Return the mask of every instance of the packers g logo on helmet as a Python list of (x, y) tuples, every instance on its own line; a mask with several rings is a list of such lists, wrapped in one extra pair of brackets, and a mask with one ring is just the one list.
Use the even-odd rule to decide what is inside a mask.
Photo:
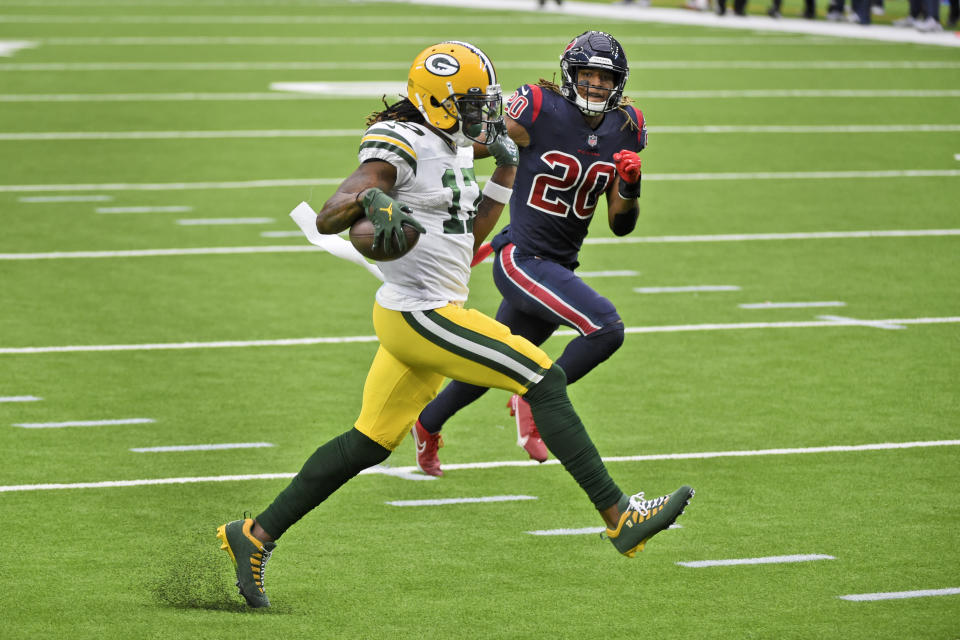
[(424, 63), (426, 70), (438, 76), (450, 76), (455, 74), (460, 69), (460, 65), (456, 58), (444, 53), (435, 53), (427, 58)]
[(413, 60), (408, 77), (407, 97), (421, 113), (428, 124), (438, 129), (458, 146), (470, 146), (474, 141), (493, 142), (497, 134), (495, 125), (502, 122), (502, 96), (493, 65), (485, 54), (477, 47), (461, 41), (447, 41), (428, 47)]

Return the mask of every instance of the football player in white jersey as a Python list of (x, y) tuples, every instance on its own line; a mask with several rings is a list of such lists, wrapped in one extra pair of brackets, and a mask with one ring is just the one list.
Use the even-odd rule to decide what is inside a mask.
[[(316, 226), (323, 235), (340, 232), (364, 215), (372, 222), (378, 242), (405, 252), (404, 223), (422, 233), (415, 247), (395, 260), (378, 263), (386, 280), (376, 295), (372, 317), (380, 345), (366, 378), (361, 412), (353, 427), (317, 449), (292, 481), (261, 514), (219, 526), (217, 536), (233, 561), (241, 595), (251, 607), (270, 606), (263, 585), (264, 568), (280, 535), (359, 472), (384, 461), (407, 434), (422, 409), (437, 393), (445, 377), (522, 394), (529, 404), (545, 444), (583, 489), (608, 527), (606, 534), (619, 552), (632, 558), (653, 535), (671, 526), (694, 493), (688, 485), (648, 501), (641, 492), (629, 497), (613, 482), (567, 396), (565, 374), (542, 350), (483, 313), (464, 308), (472, 255), (494, 226), (511, 194), (518, 158), (518, 148), (504, 132), (501, 92), (492, 63), (480, 49), (463, 42), (444, 42), (425, 49), (415, 59), (408, 75), (407, 97), (371, 117), (359, 149), (360, 166), (340, 186), (317, 215)], [(473, 171), (473, 144), (482, 145), (496, 160), (497, 168), (481, 193)]]

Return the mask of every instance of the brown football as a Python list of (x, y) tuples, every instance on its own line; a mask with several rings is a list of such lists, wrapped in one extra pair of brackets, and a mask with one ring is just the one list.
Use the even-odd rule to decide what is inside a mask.
[(372, 222), (365, 216), (355, 221), (349, 231), (349, 237), (353, 246), (365, 257), (382, 262), (394, 260), (408, 253), (417, 243), (421, 234), (411, 226), (405, 224), (401, 225), (407, 244), (406, 250), (400, 252), (397, 248), (397, 239), (391, 237), (392, 251), (388, 256), (381, 245), (373, 249), (374, 237), (374, 228)]

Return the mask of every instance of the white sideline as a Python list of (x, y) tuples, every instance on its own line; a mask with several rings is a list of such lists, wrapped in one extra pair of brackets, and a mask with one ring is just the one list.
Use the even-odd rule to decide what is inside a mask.
[[(398, 71), (409, 69), (409, 63), (394, 61), (354, 61), (348, 62), (288, 61), (284, 62), (58, 62), (36, 63), (0, 63), (0, 72), (9, 72), (164, 71)], [(678, 61), (634, 61), (630, 66), (633, 71), (669, 70), (680, 71), (713, 69), (780, 70), (818, 70), (825, 71), (921, 69), (932, 70), (960, 68), (960, 63), (943, 61), (893, 61), (875, 60), (853, 61), (774, 61), (734, 60), (728, 61), (700, 60)], [(554, 69), (556, 60), (540, 60), (512, 61), (508, 60), (496, 63), (497, 69)], [(391, 84), (392, 90), (399, 90), (403, 85)], [(318, 83), (326, 93), (327, 83)]]
[[(932, 441), (800, 448), (668, 454), (610, 457), (602, 458), (605, 463), (733, 457), (870, 451), (950, 446), (960, 446), (960, 440)], [(280, 473), (166, 478), (68, 483), (55, 483), (12, 485), (0, 485), (0, 493), (46, 490), (111, 488), (121, 487), (258, 480), (291, 479), (296, 473)], [(444, 464), (445, 471), (487, 469), (509, 467), (535, 467), (560, 464), (556, 459), (550, 459), (541, 464), (533, 460), (521, 460), (451, 464)], [(400, 473), (417, 473), (417, 466), (386, 468), (378, 466), (361, 471), (361, 475), (375, 474), (396, 476)]]
[(945, 588), (943, 589), (919, 590), (896, 592), (887, 592), (860, 594), (854, 594), (838, 596), (839, 599), (850, 601), (873, 601), (893, 599), (903, 599), (921, 597), (941, 596), (950, 595), (960, 595), (960, 588)]
[(401, 507), (432, 506), (438, 506), (454, 504), (487, 503), (514, 501), (536, 500), (538, 497), (523, 495), (502, 495), (500, 496), (491, 496), (471, 498), (426, 499), (420, 500), (408, 500), (388, 501), (384, 504)]
[[(960, 39), (951, 32), (932, 34), (920, 33), (912, 29), (899, 29), (891, 26), (877, 25), (864, 26), (845, 23), (791, 19), (774, 20), (764, 16), (719, 16), (712, 12), (700, 12), (687, 10), (651, 7), (625, 7), (616, 3), (606, 4), (587, 3), (568, 0), (552, 14), (558, 15), (587, 17), (593, 20), (607, 19), (618, 23), (627, 21), (648, 22), (771, 32), (812, 34), (822, 36), (955, 47), (960, 46)], [(532, 3), (520, 2), (513, 0), (399, 0), (403, 2), (411, 1), (417, 4), (490, 10), (531, 12), (536, 10)]]
[[(368, 93), (353, 96), (337, 94), (304, 92), (213, 92), (147, 93), (0, 94), (0, 102), (144, 102), (167, 101), (263, 101), (347, 99), (367, 99), (372, 96)], [(631, 92), (631, 97), (640, 100), (663, 99), (740, 99), (823, 98), (863, 99), (884, 98), (929, 98), (960, 97), (960, 90), (892, 89), (749, 89), (745, 90), (676, 90)]]
[[(0, 133), (0, 141), (38, 141), (117, 140), (222, 139), (298, 138), (359, 137), (364, 133), (361, 129), (274, 129), (267, 130), (177, 131), (108, 131), (16, 132)], [(867, 133), (939, 133), (960, 131), (960, 124), (892, 124), (888, 125), (715, 125), (693, 126), (648, 126), (650, 134), (723, 134), (756, 133), (789, 134), (830, 133), (852, 134)]]
[[(337, 186), (346, 178), (304, 178), (300, 179), (272, 179), (241, 181), (210, 182), (139, 183), (0, 185), (0, 192), (96, 191), (155, 191), (264, 188), (284, 187)], [(822, 179), (926, 178), (931, 177), (960, 177), (960, 169), (931, 170), (919, 169), (903, 170), (848, 171), (775, 172), (673, 173), (652, 174), (646, 178), (647, 182), (656, 181), (771, 180)]]
[[(293, 346), (300, 346), (325, 344), (366, 343), (377, 342), (377, 336), (317, 337), (277, 339), (269, 340), (162, 343), (100, 345), (79, 345), (32, 347), (10, 347), (0, 348), (0, 355), (24, 355), (48, 353), (136, 351), (203, 349)], [(960, 316), (899, 319), (882, 319), (872, 320), (850, 319), (780, 322), (725, 323), (686, 325), (672, 325), (625, 327), (625, 333), (634, 334), (766, 329), (872, 327), (898, 325), (951, 324), (960, 322)], [(578, 335), (574, 330), (561, 330), (554, 333), (558, 336)]]
[(42, 429), (53, 428), (76, 427), (84, 427), (107, 426), (156, 423), (155, 419), (143, 418), (132, 418), (130, 419), (114, 419), (102, 420), (80, 421), (71, 421), (40, 423), (16, 423), (11, 426), (29, 429)]
[(180, 445), (130, 448), (131, 452), (143, 453), (164, 452), (210, 451), (213, 450), (225, 450), (255, 448), (265, 448), (274, 447), (274, 444), (265, 442), (255, 442), (253, 443), (231, 443), (217, 444), (195, 445)]
[[(114, 37), (92, 36), (30, 38), (30, 44), (46, 46), (220, 46), (228, 45), (267, 46), (376, 45), (423, 45), (423, 36), (346, 37), (340, 36), (124, 36)], [(617, 40), (623, 45), (672, 46), (762, 45), (767, 46), (842, 46), (847, 45), (866, 46), (874, 43), (865, 43), (813, 35), (761, 36), (622, 36), (618, 34)], [(493, 44), (507, 44), (515, 46), (542, 45), (555, 45), (569, 39), (569, 33), (565, 32), (554, 36), (515, 37), (481, 36), (472, 41), (475, 45), (483, 47)]]
[(697, 568), (721, 566), (749, 565), (766, 564), (791, 563), (803, 562), (821, 560), (832, 560), (837, 559), (833, 556), (821, 554), (801, 554), (799, 555), (789, 555), (749, 558), (676, 562), (677, 565), (686, 567)]
[(29, 402), (33, 402), (42, 400), (42, 398), (30, 395), (24, 396), (10, 396), (0, 397), (0, 403), (10, 403)]

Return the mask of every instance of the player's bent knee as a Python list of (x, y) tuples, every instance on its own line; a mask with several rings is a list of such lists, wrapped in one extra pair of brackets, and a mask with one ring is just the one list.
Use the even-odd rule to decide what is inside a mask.
[(357, 473), (372, 466), (379, 464), (387, 459), (392, 452), (355, 428), (342, 434), (340, 443), (342, 456), (349, 468)]
[(525, 399), (532, 404), (559, 396), (565, 396), (567, 382), (566, 375), (562, 368), (554, 363), (544, 374), (541, 381), (531, 386), (524, 396)]
[(586, 336), (597, 353), (602, 356), (602, 361), (609, 357), (622, 346), (625, 337), (624, 326), (621, 320), (606, 326), (595, 332)]

